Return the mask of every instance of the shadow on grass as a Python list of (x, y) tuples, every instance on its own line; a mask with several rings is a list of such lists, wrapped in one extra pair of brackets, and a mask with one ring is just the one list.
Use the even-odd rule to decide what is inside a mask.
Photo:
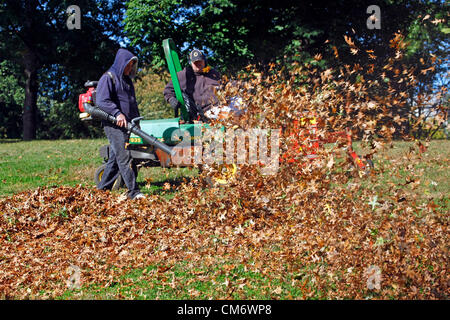
[(14, 143), (21, 142), (24, 140), (18, 139), (0, 139), (0, 144)]

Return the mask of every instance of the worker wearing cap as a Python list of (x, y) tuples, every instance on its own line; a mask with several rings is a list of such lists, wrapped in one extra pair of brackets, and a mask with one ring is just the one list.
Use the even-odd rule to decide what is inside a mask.
[[(207, 65), (207, 61), (205, 55), (199, 50), (195, 49), (189, 54), (190, 65), (177, 73), (180, 86), (182, 91), (192, 98), (197, 106), (202, 108), (204, 113), (205, 112), (210, 109), (218, 100), (214, 93), (214, 87), (219, 87), (220, 74), (214, 69)], [(177, 117), (180, 105), (176, 97), (174, 87), (171, 79), (166, 86), (163, 93), (166, 101), (171, 105), (175, 112)]]

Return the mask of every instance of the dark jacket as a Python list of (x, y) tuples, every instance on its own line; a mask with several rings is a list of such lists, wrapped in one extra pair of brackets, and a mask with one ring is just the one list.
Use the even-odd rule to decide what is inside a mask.
[[(184, 92), (191, 96), (194, 100), (197, 106), (201, 106), (205, 112), (213, 105), (218, 102), (218, 100), (214, 93), (214, 87), (219, 86), (220, 74), (214, 69), (209, 70), (207, 73), (195, 73), (190, 65), (177, 73), (181, 89)], [(170, 103), (169, 100), (176, 95), (175, 94), (173, 83), (171, 79), (166, 86), (163, 93), (166, 101)]]
[(135, 118), (140, 116), (136, 100), (134, 86), (129, 76), (122, 75), (127, 64), (133, 59), (138, 59), (132, 53), (125, 49), (120, 48), (117, 52), (114, 63), (108, 71), (114, 76), (114, 81), (106, 72), (99, 80), (96, 90), (96, 104), (104, 111), (114, 116), (117, 116), (121, 113), (125, 115), (128, 122)]

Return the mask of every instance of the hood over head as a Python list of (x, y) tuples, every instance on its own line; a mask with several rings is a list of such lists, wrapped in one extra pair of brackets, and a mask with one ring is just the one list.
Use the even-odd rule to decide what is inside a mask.
[[(114, 62), (111, 68), (117, 75), (120, 79), (122, 79), (123, 73), (126, 66), (131, 60), (136, 60), (135, 69), (131, 72), (134, 73), (137, 67), (137, 62), (138, 58), (128, 50), (121, 48), (117, 51)], [(129, 76), (133, 77), (133, 74)]]

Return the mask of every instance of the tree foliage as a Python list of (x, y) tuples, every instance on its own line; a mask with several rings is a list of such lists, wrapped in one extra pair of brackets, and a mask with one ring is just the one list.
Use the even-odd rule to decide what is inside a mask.
[(0, 115), (1, 113), (0, 122), (0, 138), (19, 138), (21, 134), (21, 124), (20, 120), (21, 114), (21, 108), (24, 102), (24, 96), (23, 79), (18, 78), (19, 72), (18, 67), (14, 65), (9, 61), (5, 60), (0, 63)]
[[(338, 50), (346, 46), (343, 35), (354, 35), (363, 49), (372, 49), (379, 55), (386, 54), (388, 40), (398, 31), (409, 31), (409, 37), (416, 45), (410, 49), (415, 53), (424, 51), (422, 38), (418, 37), (416, 26), (420, 15), (430, 14), (445, 15), (445, 8), (442, 3), (431, 1), (380, 1), (382, 29), (368, 29), (367, 24), (369, 15), (365, 12), (372, 1), (272, 1), (268, 0), (252, 2), (238, 0), (192, 1), (162, 0), (132, 0), (127, 3), (125, 30), (133, 45), (137, 45), (146, 61), (158, 68), (164, 66), (161, 44), (162, 39), (170, 37), (179, 45), (184, 57), (193, 47), (204, 49), (211, 54), (210, 59), (224, 71), (238, 70), (250, 63), (267, 65), (268, 62), (277, 61), (297, 55), (297, 59), (312, 61), (312, 57), (319, 52), (323, 54), (324, 48), (328, 48), (332, 57), (332, 46), (336, 46)], [(428, 46), (433, 46), (442, 40), (442, 35), (436, 34), (435, 30), (422, 30), (421, 35), (429, 40)], [(356, 59), (349, 54), (346, 62), (352, 62)]]
[(139, 110), (141, 115), (146, 119), (157, 119), (170, 118), (174, 117), (174, 113), (171, 107), (165, 100), (163, 94), (164, 87), (168, 83), (170, 76), (168, 73), (164, 73), (156, 74), (147, 69), (139, 71), (139, 78), (135, 81), (136, 98), (139, 104)]
[[(82, 84), (88, 79), (98, 79), (104, 71), (112, 62), (118, 46), (108, 35), (121, 36), (121, 2), (85, 0), (75, 1), (61, 1), (51, 0), (43, 1), (33, 0), (19, 1), (7, 0), (0, 4), (1, 15), (0, 22), (0, 42), (9, 44), (0, 47), (0, 52), (2, 59), (21, 66), (22, 70), (25, 74), (24, 84), (25, 90), (25, 96), (23, 106), (23, 138), (27, 141), (36, 137), (36, 130), (42, 130), (37, 120), (44, 115), (39, 111), (53, 105), (49, 101), (55, 100), (60, 104), (66, 102), (72, 113), (70, 117), (61, 116), (60, 125), (68, 125), (76, 113), (76, 99)], [(66, 11), (69, 6), (74, 4), (80, 7), (82, 16), (81, 21), (81, 29), (69, 30), (66, 24), (68, 17)], [(47, 137), (58, 137), (58, 133), (45, 132)], [(45, 106), (38, 107), (39, 102), (50, 103)], [(47, 79), (45, 86), (40, 84), (43, 78)], [(77, 134), (76, 130), (70, 130), (72, 136)], [(54, 122), (53, 126), (58, 126), (58, 122)], [(71, 112), (65, 109), (65, 113)]]
[[(409, 108), (396, 108), (405, 122), (400, 124), (405, 132), (423, 115), (423, 104), (417, 101), (418, 97), (436, 91), (435, 84), (436, 77), (448, 71), (448, 36), (447, 32), (448, 5), (439, 1), (378, 1), (381, 12), (381, 29), (370, 29), (367, 25), (370, 18), (366, 10), (373, 1), (271, 1), (267, 0), (254, 2), (235, 0), (197, 1), (178, 1), (174, 0), (158, 1), (148, 0), (144, 1), (130, 0), (127, 5), (127, 15), (125, 21), (125, 30), (132, 43), (140, 48), (144, 59), (157, 69), (165, 67), (161, 46), (162, 39), (170, 37), (178, 44), (184, 60), (189, 51), (195, 47), (206, 51), (212, 64), (226, 74), (232, 74), (251, 63), (268, 72), (270, 63), (275, 62), (279, 69), (287, 71), (291, 62), (315, 66), (323, 70), (330, 66), (345, 69), (351, 65), (370, 66), (364, 75), (365, 79), (374, 80), (378, 79), (385, 84), (376, 87), (377, 94), (389, 95), (392, 88), (407, 93)], [(406, 69), (418, 84), (412, 88), (405, 82), (390, 81)], [(379, 63), (388, 63), (388, 58), (397, 60), (390, 70), (382, 70)], [(400, 54), (396, 45), (400, 41), (408, 49)], [(295, 80), (298, 85), (304, 84), (308, 81), (300, 77)], [(354, 73), (355, 80), (361, 80), (361, 75)], [(356, 94), (350, 90), (349, 95)], [(418, 110), (417, 105), (422, 105)]]
[[(210, 64), (227, 74), (235, 74), (251, 63), (268, 72), (270, 63), (274, 62), (286, 71), (292, 61), (315, 66), (323, 70), (330, 66), (344, 68), (355, 63), (365, 66), (378, 63), (372, 56), (384, 62), (391, 54), (390, 39), (400, 30), (409, 46), (402, 61), (407, 67), (418, 66), (413, 74), (419, 81), (417, 86), (408, 90), (411, 117), (420, 117), (428, 113), (424, 110), (414, 110), (421, 93), (436, 91), (436, 78), (448, 73), (448, 4), (441, 1), (378, 1), (381, 12), (381, 29), (368, 29), (366, 24), (369, 16), (365, 11), (372, 1), (273, 1), (213, 0), (209, 1), (191, 0), (130, 0), (126, 2), (101, 0), (58, 1), (54, 0), (7, 0), (0, 3), (0, 60), (2, 73), (10, 75), (0, 80), (0, 102), (4, 116), (0, 125), (3, 136), (15, 137), (20, 136), (25, 139), (86, 136), (93, 133), (80, 124), (77, 118), (77, 95), (83, 90), (82, 85), (87, 79), (98, 79), (111, 64), (119, 44), (130, 45), (143, 63), (144, 68), (149, 67), (159, 75), (165, 67), (162, 48), (162, 39), (172, 37), (179, 48), (183, 65), (187, 62), (187, 53), (195, 47), (206, 51)], [(68, 30), (66, 9), (71, 4), (79, 5), (82, 15), (80, 30)], [(154, 95), (161, 110), (167, 107), (157, 93), (142, 92), (142, 97)], [(365, 78), (379, 78), (381, 74), (366, 74)], [(23, 100), (10, 98), (23, 94)], [(397, 89), (401, 90), (404, 84), (396, 83)], [(142, 78), (153, 82), (150, 76)], [(145, 105), (144, 109), (157, 107)], [(144, 87), (156, 87), (142, 83)], [(300, 85), (304, 79), (298, 78)]]

